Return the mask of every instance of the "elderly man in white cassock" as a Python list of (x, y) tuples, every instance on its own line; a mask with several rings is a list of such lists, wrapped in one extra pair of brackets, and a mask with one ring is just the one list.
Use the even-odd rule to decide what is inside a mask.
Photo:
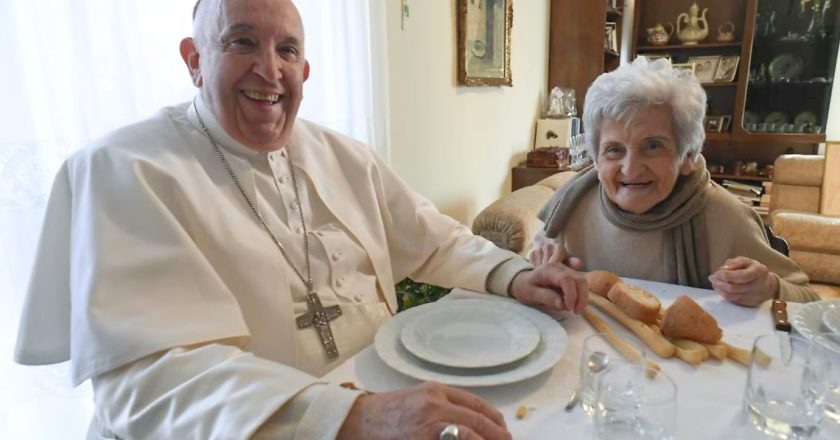
[(559, 261), (535, 268), (515, 254), (499, 249), (437, 211), (430, 202), (411, 190), (365, 145), (296, 117), (310, 67), (304, 55), (304, 31), (298, 12), (290, 0), (202, 0), (194, 9), (194, 35), (181, 41), (180, 52), (199, 91), (193, 101), (161, 110), (156, 116), (113, 132), (69, 158), (56, 176), (19, 334), (16, 357), (20, 363), (41, 364), (70, 360), (73, 384), (92, 379), (96, 408), (88, 438), (159, 439), (262, 438), (437, 439), (445, 429), (460, 439), (510, 438), (502, 415), (489, 404), (464, 390), (428, 383), (392, 393), (368, 394), (324, 382), (318, 378), (371, 343), (377, 328), (396, 311), (394, 281), (410, 275), (415, 280), (512, 296), (524, 303), (556, 310), (580, 310), (586, 305), (585, 282), (579, 273)]

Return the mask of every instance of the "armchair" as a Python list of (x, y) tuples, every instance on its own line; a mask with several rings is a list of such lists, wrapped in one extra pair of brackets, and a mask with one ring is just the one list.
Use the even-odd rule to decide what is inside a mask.
[(840, 284), (840, 218), (820, 214), (820, 207), (825, 169), (825, 158), (821, 156), (799, 155), (783, 155), (778, 158), (775, 163), (770, 211), (770, 219), (774, 232), (788, 242), (790, 249), (790, 257), (808, 274), (812, 281)]

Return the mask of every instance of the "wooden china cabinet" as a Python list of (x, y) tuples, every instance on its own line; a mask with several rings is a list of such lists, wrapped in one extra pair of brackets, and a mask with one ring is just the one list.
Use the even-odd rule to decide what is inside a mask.
[[(709, 163), (725, 166), (715, 177), (765, 181), (768, 177), (735, 175), (735, 164), (756, 161), (762, 167), (772, 163), (779, 155), (791, 152), (810, 154), (817, 153), (818, 144), (824, 142), (840, 33), (840, 11), (835, 0), (636, 0), (630, 55), (630, 59), (640, 56), (668, 56), (676, 65), (694, 61), (699, 68), (703, 63), (719, 64), (724, 59), (731, 63), (738, 56), (737, 67), (733, 77), (720, 69), (717, 78), (709, 72), (697, 71), (698, 78), (703, 77), (708, 99), (707, 113), (712, 119), (707, 127), (707, 143), (703, 151)], [(696, 2), (699, 19), (704, 13), (709, 34), (696, 44), (684, 45), (676, 30), (665, 45), (650, 44), (647, 31), (659, 24), (668, 29), (667, 23), (677, 24), (679, 14), (693, 15), (690, 9)], [(718, 129), (720, 118), (725, 116), (726, 126)], [(686, 28), (686, 19), (680, 28)]]

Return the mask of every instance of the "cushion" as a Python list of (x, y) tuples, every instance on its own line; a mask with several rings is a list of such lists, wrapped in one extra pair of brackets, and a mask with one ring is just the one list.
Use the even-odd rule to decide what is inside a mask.
[(791, 250), (807, 251), (828, 254), (834, 254), (840, 256), (840, 217), (832, 217), (800, 212), (783, 211), (772, 211), (771, 218), (775, 234), (784, 238), (790, 246)]
[(840, 255), (828, 255), (824, 253), (792, 250), (790, 256), (802, 269), (809, 277), (811, 281), (840, 284)]
[(770, 210), (774, 211), (777, 209), (811, 212), (815, 213), (819, 212), (821, 191), (820, 187), (796, 186), (776, 183), (774, 180), (772, 193)]
[(824, 157), (815, 155), (785, 155), (778, 158), (775, 162), (773, 178), (774, 186), (778, 183), (791, 185), (810, 186), (821, 187), (824, 173)]
[(552, 175), (539, 181), (535, 185), (545, 186), (555, 191), (558, 188), (577, 174), (575, 171), (564, 171)]
[(543, 227), (543, 222), (537, 218), (537, 214), (542, 207), (549, 199), (554, 192), (550, 187), (539, 185), (532, 185), (518, 190), (496, 201), (478, 214), (472, 226), (473, 233), (481, 236), (491, 241), (501, 248), (525, 255), (530, 249), (532, 239), (535, 233)]

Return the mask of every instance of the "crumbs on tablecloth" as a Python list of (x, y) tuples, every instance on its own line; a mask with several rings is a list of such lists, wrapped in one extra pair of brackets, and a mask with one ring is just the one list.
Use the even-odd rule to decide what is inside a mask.
[(526, 406), (522, 405), (517, 409), (516, 414), (516, 418), (521, 420), (525, 418), (528, 412), (528, 411), (532, 411), (536, 408), (532, 405), (526, 407)]

